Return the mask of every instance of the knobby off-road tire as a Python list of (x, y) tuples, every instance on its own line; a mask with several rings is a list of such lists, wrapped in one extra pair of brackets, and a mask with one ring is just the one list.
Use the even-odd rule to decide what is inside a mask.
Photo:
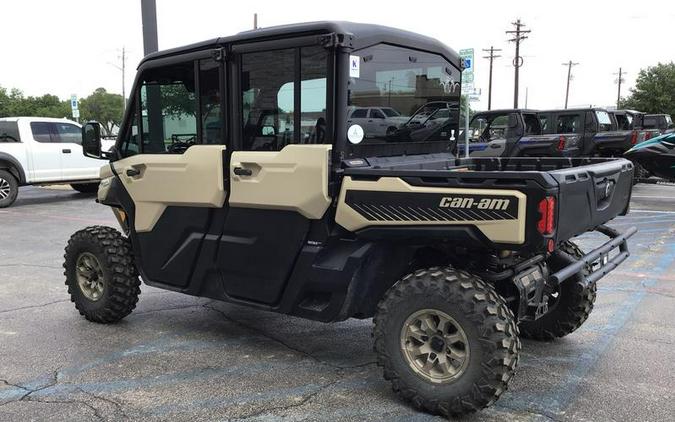
[[(393, 390), (399, 395), (421, 409), (446, 416), (456, 416), (476, 411), (490, 405), (505, 391), (517, 365), (521, 346), (514, 317), (502, 298), (489, 285), (469, 273), (451, 268), (433, 267), (407, 275), (390, 288), (378, 306), (373, 335), (378, 365), (384, 367), (384, 378), (391, 381)], [(426, 345), (435, 351), (412, 361), (409, 356), (425, 350), (416, 348), (421, 342), (408, 337), (407, 332), (417, 336), (420, 329), (424, 332), (436, 322), (446, 320), (444, 328), (437, 323), (437, 334)], [(454, 375), (444, 378), (433, 375), (439, 365), (426, 372), (421, 363), (441, 359), (441, 353), (446, 353), (445, 359), (456, 366)], [(409, 323), (415, 316), (428, 311), (432, 314), (431, 322), (416, 324)], [(441, 337), (448, 339), (441, 344)]]
[(70, 238), (65, 249), (64, 273), (70, 296), (80, 314), (90, 321), (101, 323), (112, 323), (120, 320), (132, 312), (136, 305), (140, 291), (140, 282), (135, 265), (129, 240), (113, 228), (102, 226), (91, 226), (77, 232)]
[(70, 186), (75, 190), (81, 193), (85, 193), (89, 194), (98, 192), (99, 184), (100, 183), (85, 183), (81, 184), (71, 184)]
[(8, 207), (14, 203), (18, 195), (19, 185), (17, 179), (9, 172), (5, 170), (0, 170), (0, 208), (4, 208)]
[[(558, 296), (549, 300), (549, 312), (535, 321), (521, 321), (520, 326), (521, 337), (530, 339), (545, 341), (550, 341), (567, 335), (578, 329), (588, 318), (593, 309), (598, 287), (594, 283), (586, 288), (583, 276), (578, 274), (562, 282), (556, 292)], [(584, 254), (577, 245), (569, 241), (561, 244), (560, 249), (575, 258), (580, 259)], [(554, 253), (549, 260), (550, 269), (553, 273), (566, 265), (565, 261)], [(584, 272), (589, 273), (591, 268), (585, 268)]]

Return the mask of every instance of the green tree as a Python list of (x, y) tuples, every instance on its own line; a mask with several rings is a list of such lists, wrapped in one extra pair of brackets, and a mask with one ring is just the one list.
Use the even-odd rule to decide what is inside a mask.
[(120, 126), (123, 115), (123, 100), (121, 95), (109, 93), (103, 88), (97, 88), (92, 94), (87, 97), (80, 100), (79, 107), (82, 120), (95, 120), (99, 122), (107, 133), (111, 134), (115, 128)]
[(655, 66), (642, 69), (638, 75), (635, 86), (628, 97), (620, 101), (621, 108), (627, 108), (649, 113), (663, 113), (675, 115), (675, 63), (672, 62), (664, 64), (660, 63)]
[(61, 118), (70, 116), (70, 109), (69, 102), (60, 100), (57, 96), (46, 94), (39, 97), (35, 97), (31, 96), (25, 97), (21, 90), (15, 89), (8, 90), (5, 88), (0, 87), (0, 117), (23, 116), (52, 117)]

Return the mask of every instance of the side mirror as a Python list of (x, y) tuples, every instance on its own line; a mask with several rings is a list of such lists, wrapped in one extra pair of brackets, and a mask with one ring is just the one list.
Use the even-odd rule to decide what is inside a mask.
[(101, 152), (101, 127), (99, 123), (95, 121), (89, 121), (82, 126), (82, 146), (84, 155), (91, 158), (99, 159), (103, 158)]

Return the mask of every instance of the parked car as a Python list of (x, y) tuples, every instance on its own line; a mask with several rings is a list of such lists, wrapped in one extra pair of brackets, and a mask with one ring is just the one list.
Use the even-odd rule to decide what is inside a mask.
[(666, 114), (647, 114), (644, 119), (644, 127), (651, 129), (658, 129), (660, 132), (660, 134), (671, 133), (675, 132), (675, 126), (670, 115)]
[(539, 112), (539, 118), (542, 125), (543, 133), (552, 134), (563, 134), (572, 133), (580, 136), (579, 148), (582, 156), (615, 156), (614, 150), (617, 144), (622, 144), (630, 141), (630, 133), (618, 130), (616, 122), (607, 110), (600, 108), (579, 108), (575, 109), (549, 110)]
[(364, 129), (365, 137), (369, 138), (374, 137), (384, 137), (392, 134), (403, 124), (409, 120), (408, 116), (403, 116), (398, 111), (391, 107), (354, 107), (349, 111), (347, 123), (352, 124), (358, 124)]
[[(471, 157), (514, 156), (528, 156), (561, 157), (578, 156), (580, 152), (578, 144), (580, 137), (576, 133), (554, 134), (542, 134), (542, 128), (536, 110), (507, 109), (482, 112), (475, 114), (471, 121), (470, 126), (469, 152)], [(463, 132), (459, 138), (458, 155), (463, 155), (465, 146)]]
[[(0, 118), (0, 208), (8, 207), (15, 201), (18, 194), (19, 186), (49, 184), (70, 184), (75, 190), (88, 193), (95, 192), (98, 186), (101, 161), (83, 156), (81, 127), (78, 123), (64, 119), (31, 117)], [(114, 140), (105, 140), (102, 147), (107, 150), (114, 144)]]

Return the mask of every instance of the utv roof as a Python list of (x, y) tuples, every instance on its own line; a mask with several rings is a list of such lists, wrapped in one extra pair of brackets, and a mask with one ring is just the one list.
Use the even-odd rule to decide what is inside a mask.
[(355, 49), (361, 49), (381, 42), (414, 48), (442, 55), (449, 61), (461, 69), (459, 56), (455, 51), (436, 39), (411, 32), (379, 25), (357, 23), (341, 21), (320, 21), (277, 26), (241, 32), (235, 35), (217, 38), (149, 54), (142, 59), (139, 66), (147, 61), (165, 57), (228, 45), (261, 41), (267, 41), (295, 36), (328, 34), (332, 33), (349, 35), (353, 38), (345, 44)]
[(604, 111), (609, 112), (608, 110), (602, 107), (577, 107), (579, 108), (558, 109), (540, 110), (539, 113), (562, 112), (571, 112), (592, 111)]
[(619, 110), (614, 110), (610, 111), (610, 113), (617, 114), (644, 114), (646, 113), (635, 110), (626, 109), (623, 109)]
[(540, 112), (538, 110), (530, 109), (495, 109), (497, 110), (492, 110), (480, 111), (475, 113), (476, 115), (481, 114), (479, 115), (492, 114), (516, 113), (536, 113)]

